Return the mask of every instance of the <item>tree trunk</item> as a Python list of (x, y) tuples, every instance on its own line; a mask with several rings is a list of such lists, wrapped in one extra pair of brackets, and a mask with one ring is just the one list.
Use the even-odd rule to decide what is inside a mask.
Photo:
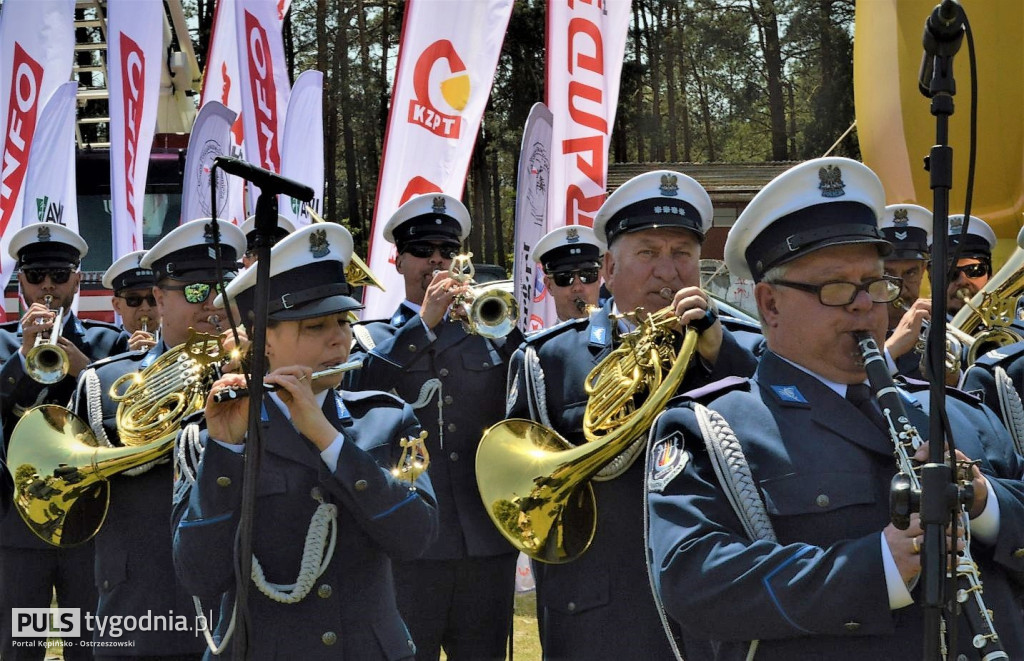
[(666, 79), (666, 90), (668, 121), (668, 136), (669, 158), (672, 162), (678, 162), (679, 158), (678, 147), (677, 92), (675, 73), (675, 62), (680, 60), (678, 53), (679, 32), (678, 7), (673, 5), (668, 8), (664, 28), (668, 37), (665, 41), (667, 48), (663, 51)]
[[(636, 162), (645, 162), (645, 152), (643, 123), (644, 109), (643, 102), (642, 83), (637, 89), (634, 100), (637, 124), (636, 129)], [(640, 24), (639, 13), (640, 15), (639, 3), (633, 3), (634, 40), (633, 38), (635, 60), (638, 72), (642, 71), (642, 66), (640, 54), (642, 48)]]
[(339, 80), (339, 86), (342, 96), (338, 99), (341, 113), (345, 168), (347, 212), (350, 226), (359, 229), (363, 237), (369, 236), (360, 212), (358, 197), (356, 157), (352, 121), (351, 101), (348, 92), (351, 88), (350, 81), (348, 43), (348, 30), (351, 16), (345, 11), (346, 3), (338, 3), (338, 13), (337, 58), (338, 66), (336, 70)]
[(773, 0), (761, 0), (757, 8), (751, 0), (749, 6), (751, 15), (761, 37), (761, 45), (765, 60), (772, 152), (771, 159), (777, 161), (788, 160), (786, 127), (785, 102), (783, 87), (783, 67), (776, 9)]
[[(332, 121), (332, 109), (338, 96), (335, 76), (327, 76), (327, 86), (322, 101), (322, 112), (325, 119), (324, 151), (325, 165), (325, 187), (322, 214), (326, 218), (336, 218), (337, 183), (336, 168), (336, 123)], [(330, 45), (326, 30), (327, 16), (327, 0), (317, 0), (315, 12), (316, 18), (317, 62), (318, 70), (324, 72), (330, 71)]]

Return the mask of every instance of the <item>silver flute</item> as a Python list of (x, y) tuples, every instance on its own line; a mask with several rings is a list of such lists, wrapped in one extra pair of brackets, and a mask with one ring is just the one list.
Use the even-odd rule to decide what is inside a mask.
[[(335, 376), (342, 373), (361, 368), (363, 363), (362, 359), (353, 359), (333, 367), (311, 373), (310, 381)], [(231, 387), (219, 390), (211, 396), (214, 402), (220, 403), (249, 396), (248, 389), (241, 387)], [(264, 392), (273, 392), (278, 390), (279, 386), (275, 384), (263, 382)], [(302, 377), (298, 380), (304, 380), (306, 377)]]

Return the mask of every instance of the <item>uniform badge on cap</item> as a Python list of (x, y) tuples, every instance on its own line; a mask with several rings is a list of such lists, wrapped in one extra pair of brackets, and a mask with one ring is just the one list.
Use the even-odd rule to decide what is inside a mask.
[(566, 239), (567, 243), (576, 243), (580, 241), (580, 238), (578, 229), (574, 227), (570, 227), (566, 233)]
[(906, 226), (909, 222), (908, 211), (904, 208), (899, 208), (894, 211), (894, 217), (893, 224), (897, 226)]
[(842, 179), (841, 169), (832, 163), (819, 169), (819, 188), (823, 197), (833, 198), (845, 195), (845, 185)]
[(660, 193), (665, 196), (669, 196), (673, 197), (678, 196), (678, 179), (676, 175), (670, 174), (663, 174), (661, 177), (659, 189)]
[(38, 228), (37, 236), (37, 240), (41, 242), (51, 241), (51, 232), (48, 226), (43, 225)]
[(684, 470), (689, 461), (690, 456), (684, 447), (684, 439), (682, 433), (675, 431), (670, 436), (658, 440), (652, 445), (650, 453), (651, 457), (648, 478), (648, 491), (661, 493), (669, 483)]
[(444, 198), (440, 196), (433, 197), (432, 212), (442, 214), (446, 213), (446, 203)]
[(309, 249), (314, 258), (321, 258), (329, 254), (330, 247), (326, 235), (326, 230), (321, 229), (312, 232), (309, 236), (309, 241), (310, 245)]

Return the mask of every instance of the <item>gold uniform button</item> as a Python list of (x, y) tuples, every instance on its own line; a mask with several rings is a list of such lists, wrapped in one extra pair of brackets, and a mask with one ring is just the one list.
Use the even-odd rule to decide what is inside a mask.
[(320, 501), (322, 500), (322, 492), (321, 488), (317, 486), (312, 488), (310, 492), (310, 496), (313, 500)]
[(447, 431), (451, 432), (455, 432), (457, 428), (456, 424), (454, 423), (449, 423), (447, 426)]
[(333, 591), (332, 587), (328, 584), (321, 584), (317, 590), (317, 595), (321, 598), (327, 599), (331, 596)]
[(13, 377), (8, 377), (7, 382), (12, 385), (15, 383), (15, 378)]
[(226, 487), (231, 485), (232, 481), (229, 477), (223, 476), (217, 478), (216, 482), (218, 486), (222, 487)]
[(412, 344), (408, 345), (408, 351), (413, 352), (415, 352), (417, 349), (416, 345)]
[(850, 621), (843, 625), (846, 630), (851, 632), (855, 631), (859, 629), (861, 625), (859, 622), (854, 621)]
[(450, 455), (450, 460), (453, 461), (458, 461), (459, 457), (458, 453), (456, 452), (451, 452)]
[(335, 644), (337, 641), (337, 634), (333, 632), (329, 631), (323, 634), (321, 638), (324, 645), (330, 646)]
[(367, 480), (360, 479), (355, 482), (354, 487), (356, 491), (363, 491), (367, 489), (368, 485)]
[(821, 494), (817, 496), (815, 503), (821, 508), (826, 508), (830, 505), (830, 501), (829, 497), (825, 494)]
[(454, 399), (451, 395), (448, 395), (444, 396), (444, 402), (446, 405), (450, 405), (453, 403)]
[(109, 589), (109, 582), (108, 580), (104, 580), (102, 584), (102, 588), (105, 590)]
[(441, 368), (439, 371), (439, 375), (442, 377), (447, 377), (449, 374), (449, 370), (446, 368)]
[(576, 604), (573, 602), (569, 602), (567, 605), (567, 610), (570, 612), (574, 612), (576, 609)]
[(486, 361), (482, 363), (482, 367), (484, 368), (488, 368), (490, 367), (490, 363)]

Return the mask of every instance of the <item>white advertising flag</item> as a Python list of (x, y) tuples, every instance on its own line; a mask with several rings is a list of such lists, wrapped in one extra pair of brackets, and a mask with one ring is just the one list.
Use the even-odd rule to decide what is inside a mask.
[(297, 228), (307, 225), (311, 222), (307, 204), (317, 213), (321, 215), (324, 186), (324, 158), (323, 95), (323, 73), (310, 69), (297, 77), (292, 88), (288, 105), (282, 144), (282, 175), (311, 187), (314, 192), (313, 200), (305, 204), (286, 195), (279, 196), (279, 214), (289, 218)]
[(492, 85), (494, 74), (513, 4), (512, 0), (450, 0), (443, 3), (444, 11), (438, 11), (439, 3), (425, 0), (408, 0), (403, 20), (398, 63), (392, 96), (370, 239), (368, 266), (387, 289), (367, 288), (365, 319), (388, 317), (404, 297), (404, 283), (394, 268), (394, 247), (383, 239), (383, 226), (394, 211), (414, 194), (442, 192), (460, 199), (473, 147)]
[(212, 216), (214, 200), (218, 218), (224, 218), (230, 187), (240, 187), (240, 182), (217, 169), (216, 196), (211, 195), (211, 174), (215, 157), (230, 155), (230, 133), (237, 114), (216, 101), (211, 101), (201, 107), (192, 128), (186, 154), (181, 202), (181, 223)]
[[(281, 174), (280, 145), (290, 91), (277, 0), (236, 0), (236, 27), (240, 75), (244, 149), (247, 161), (275, 173)], [(254, 189), (249, 195), (253, 202), (257, 193)]]
[(11, 235), (21, 227), (24, 188), (32, 144), (42, 107), (57, 88), (71, 78), (74, 47), (74, 0), (6, 0), (0, 13), (0, 125), (4, 131), (0, 146), (0, 282), (7, 282), (13, 273), (14, 261), (8, 255), (7, 247)]
[(107, 13), (108, 56), (107, 61), (110, 125), (112, 261), (143, 247), (143, 214), (149, 158), (156, 126), (161, 71), (166, 55), (164, 48), (164, 10), (162, 2), (127, 0), (108, 0)]
[(539, 266), (530, 259), (531, 252), (547, 231), (548, 182), (550, 175), (551, 138), (553, 117), (547, 106), (537, 102), (531, 109), (524, 128), (519, 164), (515, 217), (515, 254), (514, 275), (515, 293), (520, 312), (519, 328), (524, 333), (541, 329), (554, 322), (556, 318), (554, 302), (544, 287), (543, 274)]
[(608, 0), (602, 4), (553, 2), (548, 4), (547, 25), (547, 104), (553, 115), (552, 151), (548, 214), (548, 231), (570, 224), (593, 225), (593, 219), (606, 194), (607, 158), (618, 98), (621, 69), (632, 6), (629, 0)]

